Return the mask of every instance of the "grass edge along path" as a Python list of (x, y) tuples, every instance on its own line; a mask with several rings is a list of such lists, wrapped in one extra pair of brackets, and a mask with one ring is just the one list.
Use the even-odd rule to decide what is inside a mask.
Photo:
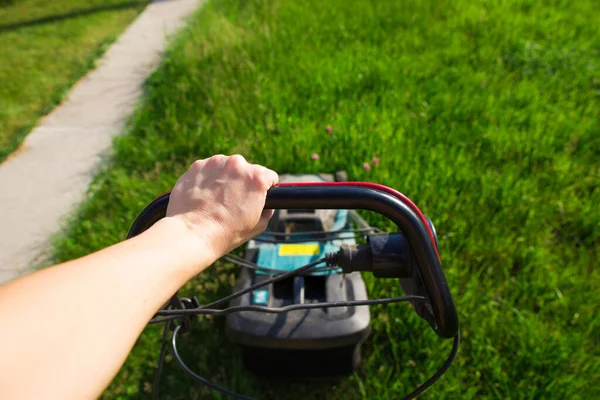
[(19, 147), (29, 133), (43, 117), (62, 102), (72, 86), (96, 66), (96, 62), (145, 7), (149, 1), (124, 1), (120, 0), (83, 2), (79, 0), (71, 3), (34, 4), (30, 2), (12, 3), (0, 9), (0, 57), (9, 61), (0, 68), (0, 79), (3, 83), (0, 89), (0, 136), (0, 163)]

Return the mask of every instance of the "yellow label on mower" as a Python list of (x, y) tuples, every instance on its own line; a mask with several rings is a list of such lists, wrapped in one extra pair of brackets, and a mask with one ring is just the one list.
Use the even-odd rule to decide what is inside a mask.
[(320, 244), (283, 244), (279, 246), (279, 256), (304, 256), (319, 255), (321, 251), (320, 250)]

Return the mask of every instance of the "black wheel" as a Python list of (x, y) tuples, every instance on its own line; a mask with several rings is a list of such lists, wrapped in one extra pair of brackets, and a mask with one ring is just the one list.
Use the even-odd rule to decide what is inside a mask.
[(344, 182), (348, 181), (348, 175), (346, 171), (342, 170), (343, 171), (337, 171), (335, 174), (335, 181), (338, 182)]
[(359, 369), (362, 362), (362, 348), (360, 344), (355, 346), (352, 357), (352, 370), (351, 372), (357, 371)]
[(359, 369), (362, 361), (361, 345), (350, 345), (342, 347), (327, 349), (294, 350), (280, 349), (272, 349), (244, 346), (242, 355), (244, 367), (258, 376), (280, 378), (298, 377), (307, 378), (318, 378), (348, 375)]

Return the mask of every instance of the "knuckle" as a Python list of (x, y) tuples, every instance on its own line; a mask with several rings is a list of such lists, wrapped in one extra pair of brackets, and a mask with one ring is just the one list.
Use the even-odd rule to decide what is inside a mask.
[(218, 155), (214, 155), (209, 158), (208, 161), (214, 163), (219, 163), (223, 161), (226, 157), (225, 155), (221, 154), (216, 154)]
[(190, 166), (189, 170), (196, 170), (196, 171), (200, 169), (204, 166), (205, 162), (205, 160), (195, 160)]
[(248, 164), (246, 160), (242, 155), (236, 154), (231, 156), (229, 156), (227, 161), (228, 167), (229, 167), (234, 171), (240, 173), (244, 171), (247, 168)]
[(235, 154), (231, 156), (230, 155), (229, 159), (231, 163), (247, 164), (245, 157), (239, 154)]
[(222, 165), (226, 157), (225, 156), (221, 154), (217, 154), (210, 157), (204, 160), (205, 164), (204, 165), (212, 169)]

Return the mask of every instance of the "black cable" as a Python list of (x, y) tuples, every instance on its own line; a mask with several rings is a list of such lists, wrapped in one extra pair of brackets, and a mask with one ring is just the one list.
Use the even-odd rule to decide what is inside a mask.
[[(157, 369), (155, 373), (153, 385), (152, 390), (152, 400), (158, 400), (159, 385), (165, 358), (168, 340), (167, 341), (167, 336), (172, 324), (172, 321), (168, 321), (164, 328), (161, 343), (161, 347)], [(179, 328), (179, 324), (177, 328)]]
[(294, 243), (317, 242), (325, 242), (335, 240), (342, 240), (355, 239), (356, 235), (340, 237), (311, 238), (295, 239), (286, 239), (290, 236), (308, 236), (312, 235), (327, 236), (335, 235), (345, 233), (368, 233), (381, 234), (385, 232), (378, 228), (372, 227), (366, 228), (346, 229), (331, 231), (317, 231), (295, 232), (286, 233), (282, 232), (265, 231), (263, 234), (276, 237), (283, 237), (283, 239), (275, 239), (255, 237), (252, 240), (260, 242), (271, 243), (275, 244), (282, 243)]
[(176, 341), (181, 325), (178, 325), (175, 329), (172, 336), (171, 342), (173, 354), (175, 359), (185, 372), (193, 378), (197, 380), (212, 389), (220, 392), (224, 394), (238, 399), (247, 400), (254, 400), (253, 398), (242, 395), (231, 391), (227, 389), (217, 385), (209, 381), (193, 372), (184, 362), (179, 354), (177, 350)]
[(244, 306), (234, 306), (223, 309), (193, 308), (195, 309), (167, 310), (159, 310), (155, 315), (168, 316), (204, 315), (221, 316), (236, 312), (249, 311), (261, 312), (269, 314), (275, 314), (293, 311), (310, 309), (331, 308), (360, 306), (379, 305), (384, 305), (394, 303), (409, 301), (415, 301), (428, 302), (428, 299), (422, 296), (410, 295), (392, 298), (365, 300), (359, 300), (339, 301), (304, 304), (294, 304), (282, 307), (276, 308), (252, 305)]
[[(158, 384), (165, 356), (166, 336), (172, 320), (189, 315), (207, 315), (220, 316), (236, 312), (247, 311), (270, 313), (283, 313), (296, 310), (338, 307), (377, 305), (408, 301), (417, 301), (428, 302), (427, 298), (413, 295), (383, 299), (344, 301), (304, 304), (295, 304), (278, 308), (272, 308), (261, 306), (235, 306), (222, 309), (209, 308), (234, 299), (258, 288), (301, 273), (325, 261), (325, 259), (320, 259), (299, 268), (248, 287), (207, 305), (193, 309), (159, 310), (156, 314), (164, 317), (152, 319), (150, 323), (168, 322), (163, 333), (163, 340), (159, 362), (159, 366), (155, 376), (153, 395), (158, 392)], [(231, 397), (244, 400), (255, 400), (249, 397), (233, 392), (217, 385), (196, 374), (184, 363), (177, 350), (176, 338), (183, 324), (179, 324), (173, 333), (171, 343), (175, 359), (188, 375), (209, 387)], [(460, 343), (460, 330), (455, 337), (451, 351), (448, 357), (436, 373), (412, 392), (405, 396), (403, 400), (411, 400), (426, 390), (446, 372), (456, 357)]]
[(317, 235), (334, 235), (340, 233), (361, 233), (375, 231), (382, 231), (378, 228), (370, 227), (368, 228), (346, 229), (337, 230), (333, 231), (314, 231), (292, 232), (287, 233), (283, 232), (265, 231), (264, 230), (263, 234), (271, 236), (281, 236), (285, 237), (292, 236)]
[[(288, 269), (277, 269), (265, 267), (252, 262), (236, 255), (229, 254), (222, 257), (227, 261), (239, 266), (258, 271), (271, 273), (276, 274), (286, 273), (291, 271)], [(325, 267), (314, 268), (309, 271), (305, 271), (304, 273), (300, 273), (299, 275), (310, 274), (317, 272), (340, 270), (341, 269), (338, 267), (323, 266)]]
[(233, 299), (241, 296), (263, 286), (291, 277), (309, 269), (326, 261), (324, 258), (310, 263), (303, 266), (299, 268), (283, 274), (270, 278), (266, 280), (250, 286), (237, 292), (201, 307), (199, 308), (210, 308), (229, 301)]
[[(371, 227), (366, 228), (346, 229), (331, 231), (317, 231), (295, 232), (286, 233), (282, 232), (267, 231), (263, 232), (264, 235), (273, 236), (284, 236), (282, 237), (295, 236), (324, 235), (330, 235), (342, 233), (360, 233), (373, 232), (377, 234), (386, 233), (379, 228)], [(245, 267), (250, 269), (276, 273), (288, 272), (290, 270), (283, 270), (264, 267), (249, 261), (239, 256), (230, 253), (224, 256), (223, 258), (237, 265)], [(285, 240), (285, 243), (298, 243), (314, 241), (329, 241), (327, 240), (312, 238), (307, 238), (294, 241)], [(282, 240), (262, 238), (255, 237), (252, 240), (264, 242), (277, 243), (283, 243)], [(355, 234), (351, 237), (335, 238), (329, 240), (336, 240), (355, 239)], [(334, 270), (340, 268), (332, 267), (323, 267), (323, 270)], [(311, 273), (318, 271), (315, 268)]]
[[(183, 315), (195, 314), (192, 312), (188, 312), (215, 306), (227, 300), (227, 301), (241, 296), (253, 290), (291, 276), (300, 275), (305, 271), (325, 261), (321, 259), (301, 267), (295, 270), (287, 271), (283, 274), (258, 283), (246, 289), (236, 292), (231, 295), (199, 308), (192, 309), (164, 310), (159, 310), (154, 316), (160, 316), (165, 311), (174, 311), (167, 316), (160, 318), (154, 318), (149, 321), (148, 324), (154, 324), (161, 323), (178, 319)], [(319, 268), (315, 268), (310, 272), (317, 272), (332, 269), (332, 267), (323, 267)], [(200, 312), (196, 311), (195, 315), (210, 315), (212, 312)], [(253, 265), (259, 268), (263, 268), (255, 264)], [(249, 262), (247, 263), (254, 264)]]
[(341, 240), (356, 239), (356, 234), (351, 236), (339, 237), (330, 238), (332, 237), (319, 238), (309, 237), (311, 238), (297, 239), (272, 239), (256, 237), (252, 239), (254, 241), (268, 243), (276, 244), (285, 243), (295, 243), (318, 242), (329, 242), (335, 240)]
[[(174, 357), (178, 363), (188, 375), (209, 387), (231, 397), (244, 400), (254, 400), (254, 399), (231, 391), (215, 384), (200, 376), (193, 372), (185, 363), (182, 359), (177, 350), (177, 345), (176, 341), (181, 325), (178, 325), (174, 330), (171, 342)], [(448, 357), (442, 366), (427, 381), (420, 385), (412, 392), (403, 398), (403, 400), (411, 400), (426, 390), (438, 380), (439, 380), (448, 369), (456, 357), (460, 343), (460, 330), (454, 338), (452, 349)], [(418, 296), (405, 296), (402, 301), (407, 301), (411, 300), (410, 297), (420, 297)], [(240, 310), (230, 310), (230, 312), (236, 312)], [(393, 300), (391, 299), (380, 299), (383, 300)], [(227, 311), (225, 310), (216, 310), (219, 311)]]
[(172, 315), (174, 316), (169, 316), (161, 318), (154, 318), (149, 321), (148, 324), (156, 324), (171, 321), (178, 319), (182, 318), (181, 317), (180, 315)]
[(431, 386), (448, 370), (455, 358), (457, 354), (460, 343), (460, 330), (458, 330), (457, 334), (454, 338), (453, 345), (450, 353), (448, 357), (444, 363), (436, 372), (433, 376), (432, 376), (425, 382), (419, 386), (412, 392), (407, 395), (403, 400), (411, 400), (415, 398)]

